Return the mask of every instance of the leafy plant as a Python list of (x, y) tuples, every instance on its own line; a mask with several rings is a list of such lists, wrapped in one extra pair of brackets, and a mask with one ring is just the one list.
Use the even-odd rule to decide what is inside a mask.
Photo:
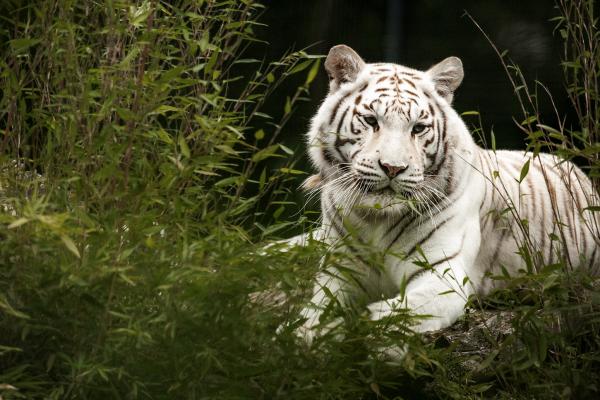
[[(285, 218), (289, 209), (298, 210), (292, 198), (299, 172), (294, 152), (278, 141), (299, 102), (304, 101), (320, 67), (320, 58), (301, 51), (289, 52), (273, 63), (246, 55), (265, 44), (259, 40), (261, 5), (252, 0), (158, 0), (87, 2), (60, 0), (25, 2), (14, 0), (2, 4), (0, 82), (3, 89), (0, 101), (0, 223), (0, 396), (7, 399), (182, 398), (506, 398), (586, 397), (598, 395), (598, 286), (587, 274), (531, 261), (535, 268), (519, 277), (495, 276), (509, 285), (486, 300), (472, 299), (474, 309), (492, 308), (513, 313), (511, 331), (502, 337), (481, 336), (491, 350), (484, 356), (460, 352), (457, 344), (414, 336), (407, 330), (389, 328), (407, 326), (408, 314), (378, 324), (365, 319), (361, 310), (327, 310), (332, 319), (343, 315), (346, 323), (308, 348), (297, 341), (291, 329), (275, 335), (278, 325), (295, 320), (325, 249), (316, 241), (297, 248), (264, 247), (265, 242), (311, 225), (309, 214)], [(565, 66), (568, 90), (579, 118), (567, 126), (559, 115), (557, 124), (538, 120), (536, 96), (516, 66), (506, 65), (524, 110), (522, 127), (534, 151), (550, 149), (585, 166), (592, 178), (598, 175), (597, 30), (592, 1), (560, 2), (557, 32), (565, 39)], [(378, 359), (379, 350), (405, 342), (409, 351), (402, 362), (393, 366)], [(381, 265), (381, 255), (364, 248), (364, 256), (375, 265)], [(328, 261), (339, 264), (347, 255), (331, 250)], [(286, 79), (297, 86), (290, 94), (282, 91)], [(476, 312), (461, 323), (478, 324)], [(525, 242), (523, 254), (536, 254)]]
[[(302, 51), (290, 52), (274, 63), (243, 57), (250, 47), (262, 45), (255, 32), (263, 27), (257, 20), (263, 6), (253, 1), (181, 1), (172, 2), (152, 1), (114, 1), (104, 2), (48, 1), (5, 5), (9, 18), (2, 23), (2, 42), (0, 119), (2, 127), (2, 231), (0, 281), (1, 336), (0, 381), (4, 398), (188, 397), (218, 393), (237, 357), (265, 334), (264, 328), (245, 338), (243, 334), (260, 316), (254, 310), (246, 315), (248, 293), (274, 280), (280, 270), (263, 271), (264, 261), (254, 253), (253, 241), (296, 223), (278, 220), (296, 172), (290, 150), (276, 141), (298, 102), (303, 101), (321, 60)], [(265, 113), (262, 108), (288, 77), (299, 83), (278, 116)], [(303, 261), (287, 261), (281, 264), (291, 268)], [(250, 366), (234, 366), (245, 374)]]

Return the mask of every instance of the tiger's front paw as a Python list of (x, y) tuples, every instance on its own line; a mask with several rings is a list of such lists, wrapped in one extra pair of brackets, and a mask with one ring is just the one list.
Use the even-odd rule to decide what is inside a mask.
[(373, 321), (378, 321), (385, 318), (393, 315), (395, 311), (395, 305), (386, 300), (380, 301), (372, 303), (367, 306), (369, 314), (370, 319)]
[(301, 325), (294, 327), (298, 321), (291, 323), (284, 323), (278, 326), (276, 330), (276, 335), (281, 335), (287, 333), (292, 333), (295, 337), (308, 346), (311, 346), (315, 338), (318, 337), (319, 332), (316, 326), (310, 326), (305, 323)]
[[(405, 323), (412, 331), (420, 333), (434, 331), (438, 330), (451, 325), (448, 318), (425, 314), (416, 314), (413, 310), (410, 315), (405, 321)], [(369, 316), (372, 321), (379, 321), (388, 317), (397, 316), (400, 311), (406, 312), (406, 309), (401, 308), (396, 304), (388, 300), (384, 300), (367, 305)]]
[(401, 343), (397, 344), (389, 344), (377, 346), (372, 349), (371, 356), (379, 360), (387, 363), (394, 364), (401, 363), (405, 358), (409, 348), (407, 343)]
[(320, 333), (316, 327), (311, 327), (303, 325), (294, 330), (294, 334), (297, 339), (309, 347), (313, 344), (316, 338), (320, 336)]
[(336, 318), (336, 319), (326, 324), (309, 324), (308, 321), (301, 325), (295, 328), (291, 326), (295, 324), (283, 324), (278, 327), (276, 333), (279, 335), (288, 330), (293, 329), (293, 335), (309, 347), (312, 346), (317, 338), (330, 334), (334, 331), (334, 339), (340, 341), (343, 339), (343, 335), (338, 329), (343, 322), (343, 318)]

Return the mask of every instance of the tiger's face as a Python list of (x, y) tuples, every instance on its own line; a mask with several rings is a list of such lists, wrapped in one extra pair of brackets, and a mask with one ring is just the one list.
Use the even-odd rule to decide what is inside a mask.
[[(355, 200), (362, 206), (394, 211), (409, 199), (416, 199), (439, 190), (436, 179), (447, 150), (446, 132), (448, 110), (453, 91), (462, 78), (462, 67), (458, 58), (451, 58), (444, 61), (460, 69), (458, 83), (448, 77), (448, 65), (438, 68), (441, 63), (426, 73), (394, 64), (365, 64), (353, 50), (345, 46), (335, 46), (330, 52), (324, 65), (330, 77), (330, 93), (321, 106), (314, 120), (309, 136), (310, 153), (313, 161), (320, 170), (327, 184), (339, 186), (339, 191), (353, 191)], [(445, 73), (439, 74), (441, 68)]]

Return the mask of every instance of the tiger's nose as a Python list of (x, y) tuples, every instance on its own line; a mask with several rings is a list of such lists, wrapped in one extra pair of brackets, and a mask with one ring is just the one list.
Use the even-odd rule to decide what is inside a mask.
[(379, 164), (382, 169), (391, 180), (399, 174), (407, 170), (408, 168), (408, 164), (393, 165), (379, 161)]

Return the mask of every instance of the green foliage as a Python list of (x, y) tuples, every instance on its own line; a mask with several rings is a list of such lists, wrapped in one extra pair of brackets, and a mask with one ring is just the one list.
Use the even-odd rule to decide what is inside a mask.
[[(2, 4), (0, 75), (0, 162), (0, 396), (5, 399), (288, 398), (585, 398), (598, 394), (600, 291), (585, 273), (564, 273), (562, 266), (537, 266), (538, 274), (527, 273), (509, 281), (509, 287), (488, 299), (485, 305), (514, 311), (513, 333), (501, 338), (487, 337), (493, 351), (484, 359), (453, 352), (454, 348), (423, 340), (406, 329), (408, 314), (377, 323), (367, 320), (361, 310), (326, 310), (327, 319), (343, 315), (346, 322), (320, 339), (310, 349), (297, 342), (291, 328), (275, 334), (277, 327), (296, 318), (324, 250), (319, 243), (285, 251), (255, 243), (309, 225), (307, 215), (284, 220), (285, 209), (299, 210), (291, 196), (302, 173), (295, 165), (294, 152), (277, 141), (299, 102), (304, 100), (320, 66), (320, 58), (298, 50), (273, 63), (244, 57), (249, 46), (261, 46), (257, 17), (263, 7), (252, 0), (107, 1), (103, 2), (56, 0), (23, 3), (17, 0)], [(576, 142), (560, 141), (563, 153), (585, 157), (592, 175), (598, 168), (596, 119), (581, 111), (581, 131), (552, 128), (527, 114), (523, 120), (535, 146), (554, 134), (578, 138)], [(570, 96), (598, 114), (597, 90), (579, 82), (591, 71), (597, 74), (600, 57), (595, 49), (593, 65), (576, 47), (565, 62)], [(580, 21), (564, 6), (559, 28), (568, 43), (577, 43), (580, 26), (592, 27), (589, 20)], [(399, 365), (386, 364), (378, 358), (379, 351), (405, 343), (408, 353)], [(296, 91), (282, 94), (281, 83), (288, 78), (297, 85)], [(381, 254), (370, 254), (366, 247), (363, 255), (375, 265), (381, 264)], [(330, 261), (337, 264), (346, 255), (331, 252)], [(278, 113), (264, 111), (268, 103), (276, 102)], [(476, 362), (477, 373), (463, 367)], [(484, 307), (477, 299), (472, 299), (474, 308)]]
[[(293, 272), (307, 261), (290, 256), (269, 260), (257, 256), (252, 242), (291, 225), (274, 217), (278, 209), (287, 206), (295, 172), (291, 150), (276, 141), (296, 105), (303, 100), (320, 60), (301, 51), (291, 52), (275, 63), (242, 57), (250, 45), (261, 45), (254, 32), (262, 25), (255, 20), (263, 7), (253, 1), (179, 1), (174, 2), (140, 1), (95, 2), (51, 1), (3, 6), (10, 17), (2, 23), (1, 97), (2, 237), (0, 248), (0, 383), (3, 398), (169, 398), (215, 396), (223, 392), (237, 393), (233, 381), (250, 397), (262, 389), (250, 385), (262, 357), (267, 357), (276, 323), (249, 305), (248, 294), (273, 285), (283, 272), (307, 279), (306, 274)], [(280, 115), (266, 115), (264, 105), (285, 79), (300, 81)]]

